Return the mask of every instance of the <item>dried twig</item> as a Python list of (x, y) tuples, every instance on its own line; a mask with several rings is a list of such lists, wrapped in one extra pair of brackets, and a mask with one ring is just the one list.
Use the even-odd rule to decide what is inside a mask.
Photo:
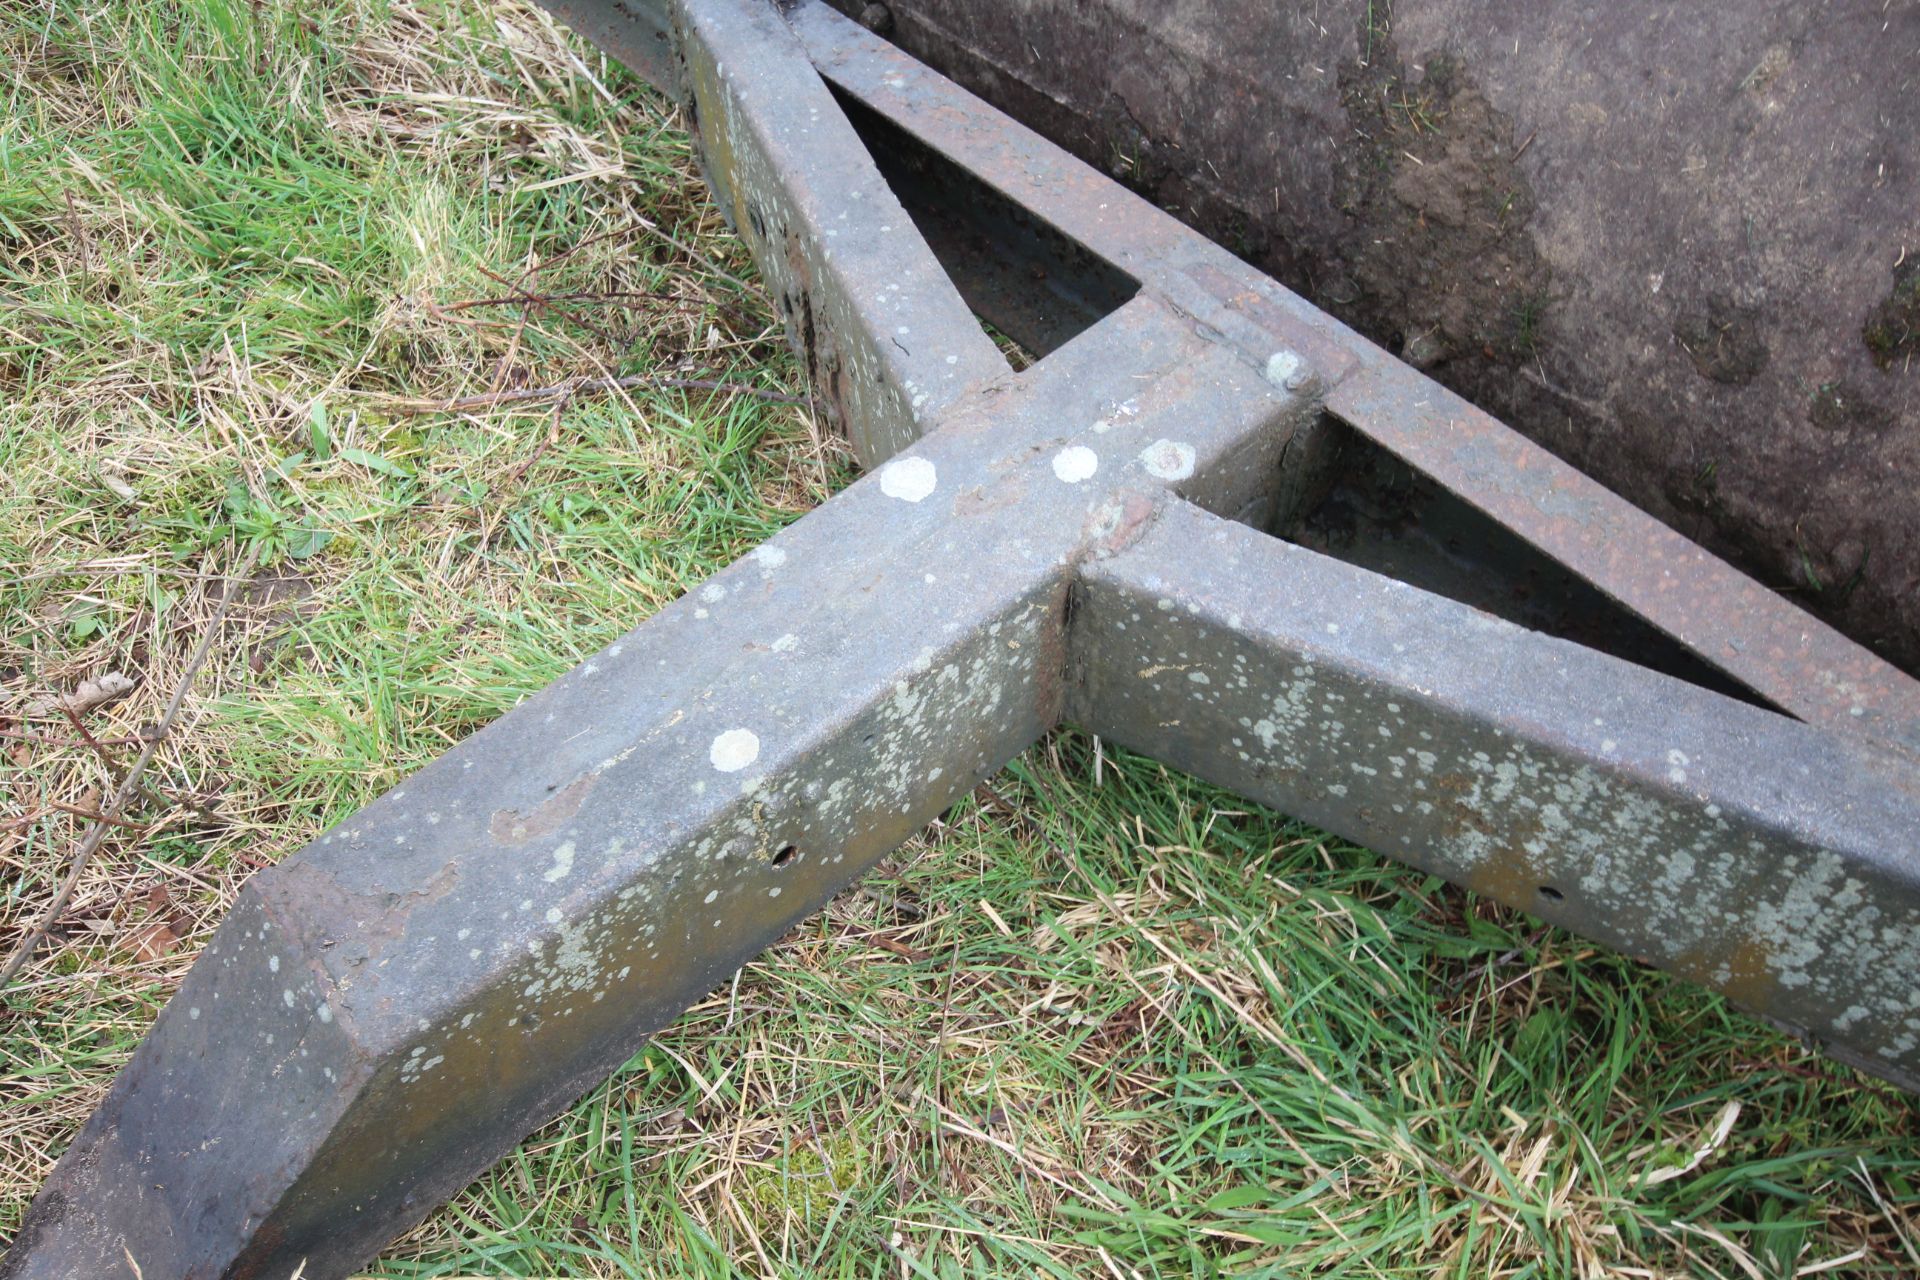
[(240, 583), (248, 579), (259, 553), (258, 547), (248, 553), (240, 568), (230, 576), (222, 598), (197, 645), (157, 727), (84, 838), (70, 864), (64, 881), (41, 918), (29, 929), (0, 972), (0, 990), (4, 990), (32, 955), (68, 905), (80, 880), (105, 835), (139, 785), (140, 778), (161, 743), (167, 738), (184, 704), (188, 692), (210, 650)]
[(693, 300), (665, 293), (626, 290), (532, 295), (518, 288), (512, 295), (472, 298), (449, 303), (435, 304), (435, 309), (444, 312), (456, 312), (486, 307), (523, 305), (533, 300), (555, 303), (580, 303), (610, 305), (624, 305), (648, 301), (690, 304)]
[[(84, 743), (96, 753), (114, 783), (118, 785), (126, 777), (126, 768), (101, 740), (92, 734), (75, 711), (63, 704), (61, 710)], [(218, 822), (218, 818), (204, 801), (189, 794), (184, 797), (169, 794), (142, 781), (138, 787), (138, 793), (149, 802), (163, 807), (178, 806), (193, 810), (203, 821)], [(114, 739), (114, 745), (141, 745), (140, 738)], [(141, 826), (129, 822), (129, 826)]]
[(508, 404), (571, 398), (580, 395), (632, 389), (681, 389), (704, 390), (722, 394), (742, 394), (773, 403), (795, 405), (807, 403), (802, 398), (746, 384), (714, 380), (638, 375), (611, 379), (597, 378), (550, 386), (493, 392), (441, 401), (419, 402), (402, 402), (394, 407), (396, 412), (411, 415), (465, 411)]
[(120, 737), (104, 739), (66, 738), (7, 729), (0, 729), (0, 739), (47, 746), (71, 748), (84, 745), (97, 747), (110, 746), (138, 746), (141, 740), (133, 737)]
[(151, 824), (144, 823), (129, 819), (112, 816), (80, 806), (58, 801), (48, 801), (48, 806), (55, 810), (91, 820), (98, 823), (104, 823), (144, 833), (151, 830)]
[(479, 270), (489, 278), (513, 291), (523, 305), (569, 321), (597, 337), (610, 349), (616, 349), (618, 345), (612, 336), (603, 329), (587, 321), (569, 309), (558, 305), (557, 299), (530, 291), (519, 283), (511, 280), (483, 266), (478, 266)]
[(637, 220), (646, 230), (662, 239), (699, 264), (712, 274), (727, 282), (740, 292), (754, 298), (764, 298), (764, 294), (753, 286), (722, 268), (703, 252), (683, 242), (651, 221), (642, 218)]

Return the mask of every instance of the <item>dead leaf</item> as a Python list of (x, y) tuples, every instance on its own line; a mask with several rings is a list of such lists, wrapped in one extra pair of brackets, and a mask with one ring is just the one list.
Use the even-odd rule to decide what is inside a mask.
[(123, 948), (137, 961), (150, 961), (164, 957), (179, 948), (180, 938), (166, 922), (153, 922), (137, 929), (123, 940)]
[(98, 467), (96, 474), (103, 485), (124, 501), (134, 501), (137, 497), (136, 492), (125, 478), (126, 473), (123, 464), (108, 459)]
[(27, 709), (27, 716), (43, 716), (64, 709), (77, 715), (83, 714), (127, 695), (137, 686), (137, 681), (121, 672), (111, 672), (85, 681), (71, 693), (44, 697), (30, 704)]

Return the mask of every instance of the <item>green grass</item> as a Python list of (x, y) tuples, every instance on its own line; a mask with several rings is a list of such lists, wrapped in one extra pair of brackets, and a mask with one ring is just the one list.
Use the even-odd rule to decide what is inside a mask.
[[(671, 113), (631, 79), (518, 4), (338, 0), (295, 6), (0, 0), (0, 708), (0, 783), (0, 946), (38, 913), (72, 851), (108, 776), (100, 756), (33, 701), (113, 669), (138, 677), (136, 693), (85, 718), (111, 744), (156, 719), (245, 546), (264, 555), (151, 778), (170, 798), (135, 813), (154, 829), (109, 840), (41, 958), (0, 1001), (0, 1232), (4, 1234), (250, 871), (287, 853), (824, 497), (851, 472), (802, 411), (756, 399), (657, 391), (457, 414), (408, 413), (408, 403), (610, 374), (685, 374), (801, 391), (770, 311), (654, 230), (747, 277), (751, 267), (704, 201)], [(1910, 1275), (1920, 1271), (1920, 1155), (1911, 1103), (1766, 1031), (1711, 996), (1073, 732), (1046, 741), (724, 987), (371, 1268), (376, 1276), (1719, 1276)], [(517, 290), (617, 295), (550, 308), (517, 303)]]

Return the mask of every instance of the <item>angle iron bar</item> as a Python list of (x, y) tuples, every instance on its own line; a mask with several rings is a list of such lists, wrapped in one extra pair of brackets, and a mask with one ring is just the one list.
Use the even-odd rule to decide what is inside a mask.
[[(1915, 687), (1705, 555), (1675, 565), (1672, 589), (1607, 575), (1558, 524), (1519, 529), (1694, 646), (1682, 588), (1754, 596), (1747, 663), (1720, 663), (1806, 725), (1540, 634), (1265, 536), (1243, 522), (1287, 515), (1330, 412), (1375, 431), (1445, 394), (1222, 252), (814, 4), (773, 11), (758, 0), (560, 0), (562, 14), (683, 93), (706, 169), (788, 310), (791, 332), (873, 471), (835, 498), (295, 855), (256, 876), (30, 1210), (0, 1279), (124, 1273), (127, 1248), (148, 1277), (343, 1276), (632, 1054), (647, 1035), (1057, 722), (1067, 718), (1694, 978), (1911, 1089), (1920, 1073), (1920, 771), (1899, 745)], [(944, 147), (1142, 281), (1141, 292), (1017, 377), (1003, 369), (835, 105), (813, 66), (901, 122)], [(1483, 505), (1508, 492), (1539, 507), (1600, 491), (1490, 421), (1478, 453), (1439, 477)], [(1672, 536), (1623, 506), (1600, 513), (1620, 556)], [(1800, 689), (1808, 659), (1835, 675), (1812, 697)], [(1440, 426), (1401, 447), (1418, 463)], [(926, 96), (890, 106), (893, 79)]]

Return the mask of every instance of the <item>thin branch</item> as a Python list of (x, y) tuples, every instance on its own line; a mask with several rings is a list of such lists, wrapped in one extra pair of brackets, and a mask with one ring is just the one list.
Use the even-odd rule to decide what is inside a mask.
[[(116, 757), (107, 750), (107, 745), (89, 731), (77, 712), (63, 702), (60, 709), (86, 745), (92, 748), (99, 757), (116, 786), (124, 779), (126, 770)], [(142, 781), (138, 787), (138, 793), (150, 802), (163, 809), (174, 806), (191, 809), (205, 821), (218, 822), (218, 818), (204, 801), (190, 795), (184, 798), (168, 794)], [(140, 738), (112, 740), (118, 745), (140, 745)], [(81, 812), (80, 816), (98, 816)], [(142, 826), (128, 822), (126, 826)]]
[(740, 278), (726, 271), (700, 250), (682, 242), (664, 229), (644, 218), (638, 220), (640, 225), (704, 267), (707, 271), (727, 282), (746, 295), (758, 299), (764, 299), (764, 293)]
[(624, 305), (648, 301), (696, 305), (698, 300), (670, 294), (641, 291), (579, 292), (536, 295), (517, 290), (513, 295), (474, 298), (435, 305), (442, 312), (456, 312), (485, 307), (523, 305), (532, 299), (551, 303), (582, 303), (608, 305)]
[(60, 812), (144, 833), (151, 830), (151, 824), (115, 817), (79, 806), (59, 801), (47, 801), (49, 807)]
[(133, 737), (120, 737), (104, 739), (63, 738), (14, 730), (0, 729), (0, 739), (55, 747), (100, 746), (140, 746), (140, 739)]
[(121, 778), (123, 771), (119, 763), (101, 742), (88, 729), (81, 718), (79, 713), (64, 701), (58, 703), (59, 709), (72, 726), (82, 741), (98, 755), (117, 784)]
[(584, 379), (573, 383), (486, 393), (442, 401), (420, 402), (402, 402), (395, 406), (395, 412), (411, 415), (465, 411), (502, 405), (570, 398), (580, 395), (632, 389), (681, 389), (704, 390), (722, 394), (748, 395), (770, 403), (801, 405), (807, 402), (802, 398), (746, 384), (711, 380), (640, 375), (610, 379), (606, 378)]
[(66, 909), (81, 878), (107, 832), (138, 787), (140, 778), (162, 742), (167, 738), (177, 720), (191, 686), (206, 659), (241, 582), (247, 580), (260, 551), (257, 546), (249, 552), (239, 569), (230, 576), (218, 607), (192, 655), (161, 720), (83, 840), (52, 903), (26, 935), (0, 971), (0, 991), (4, 991)]
[(610, 334), (598, 326), (590, 323), (570, 310), (558, 305), (554, 299), (530, 291), (518, 283), (508, 279), (480, 264), (477, 268), (492, 280), (508, 288), (518, 295), (522, 304), (569, 321), (586, 330), (602, 341), (610, 349), (616, 349), (618, 345)]

